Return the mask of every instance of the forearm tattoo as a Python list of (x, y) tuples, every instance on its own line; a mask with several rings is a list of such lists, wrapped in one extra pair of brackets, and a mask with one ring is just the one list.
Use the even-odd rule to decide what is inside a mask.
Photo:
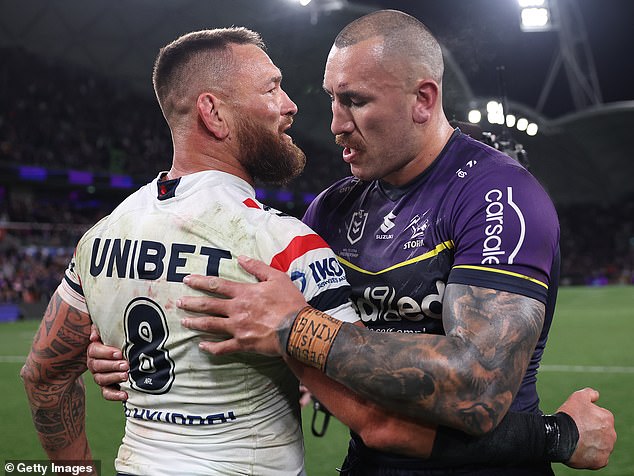
[(454, 284), (447, 286), (444, 299), (443, 320), (446, 336), (422, 334), (418, 336), (369, 332), (352, 325), (344, 325), (334, 342), (326, 367), (327, 374), (363, 396), (391, 410), (477, 434), (488, 431), (497, 424), (507, 410), (520, 385), (543, 325), (544, 306), (537, 301), (515, 294), (470, 286)]
[(54, 294), (48, 306), (33, 343), (31, 351), (21, 373), (25, 385), (31, 408), (33, 420), (44, 448), (48, 451), (54, 451), (67, 447), (80, 435), (84, 433), (85, 393), (81, 375), (86, 369), (86, 350), (89, 340), (91, 323), (89, 317), (66, 304), (58, 295)]

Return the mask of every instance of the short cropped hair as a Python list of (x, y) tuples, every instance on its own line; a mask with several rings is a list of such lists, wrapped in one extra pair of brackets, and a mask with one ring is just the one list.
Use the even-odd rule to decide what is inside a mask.
[(188, 106), (187, 97), (198, 96), (201, 87), (215, 90), (227, 88), (231, 85), (230, 70), (232, 63), (232, 55), (229, 47), (233, 44), (243, 45), (252, 44), (266, 51), (266, 47), (259, 33), (243, 27), (231, 27), (191, 32), (182, 36), (160, 49), (154, 64), (152, 80), (158, 102), (168, 122), (173, 113), (183, 113)]
[(335, 38), (334, 46), (338, 48), (344, 48), (374, 37), (383, 37), (384, 51), (384, 56), (396, 58), (404, 58), (412, 65), (421, 65), (430, 77), (440, 85), (444, 71), (444, 66), (440, 44), (428, 28), (421, 22), (408, 14), (395, 10), (381, 10), (361, 17), (348, 24)]

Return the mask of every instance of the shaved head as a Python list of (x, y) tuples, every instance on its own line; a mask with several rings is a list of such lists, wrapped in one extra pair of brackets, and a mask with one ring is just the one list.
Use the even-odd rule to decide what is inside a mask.
[(156, 59), (153, 72), (153, 85), (159, 103), (165, 117), (170, 125), (181, 116), (188, 114), (196, 104), (197, 97), (204, 91), (230, 93), (232, 89), (231, 71), (236, 65), (233, 59), (231, 45), (244, 45), (251, 44), (265, 50), (265, 45), (258, 33), (242, 27), (234, 27), (192, 32), (178, 38), (161, 49)]
[(350, 23), (339, 33), (334, 42), (334, 47), (342, 49), (375, 37), (383, 37), (383, 56), (387, 61), (394, 60), (404, 62), (412, 74), (416, 76), (423, 70), (428, 76), (439, 84), (441, 83), (444, 70), (442, 52), (439, 44), (427, 27), (414, 17), (396, 10), (381, 10), (364, 16)]

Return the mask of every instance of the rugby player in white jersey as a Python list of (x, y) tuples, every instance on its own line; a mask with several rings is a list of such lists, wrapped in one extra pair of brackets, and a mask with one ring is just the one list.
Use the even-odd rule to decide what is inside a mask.
[(184, 290), (182, 279), (190, 273), (219, 276), (236, 280), (255, 280), (236, 263), (239, 255), (255, 256), (291, 276), (311, 304), (346, 322), (358, 320), (348, 301), (349, 288), (341, 267), (323, 240), (298, 220), (262, 205), (255, 197), (254, 179), (281, 184), (301, 173), (306, 157), (286, 133), (298, 109), (281, 87), (281, 73), (265, 52), (260, 35), (241, 27), (189, 33), (164, 47), (156, 59), (153, 80), (157, 97), (172, 134), (174, 149), (172, 168), (134, 193), (82, 237), (64, 277), (49, 304), (22, 372), (39, 439), (51, 460), (92, 460), (85, 432), (85, 396), (81, 376), (86, 369), (86, 351), (93, 322), (106, 343), (121, 348), (131, 364), (130, 377), (124, 387), (130, 397), (125, 404), (126, 429), (115, 464), (118, 474), (145, 475), (182, 475), (222, 474), (293, 475), (304, 474), (303, 446), (299, 415), (299, 388), (297, 380), (282, 359), (245, 354), (217, 358), (199, 350), (196, 342), (223, 337), (185, 329), (180, 322), (187, 314), (175, 305)]
[[(92, 460), (85, 432), (85, 395), (81, 376), (86, 369), (86, 353), (93, 323), (106, 344), (122, 350), (130, 369), (124, 384), (126, 427), (115, 465), (118, 475), (304, 475), (303, 445), (299, 414), (299, 385), (288, 366), (300, 375), (309, 369), (292, 360), (244, 353), (215, 358), (197, 347), (200, 342), (223, 340), (223, 336), (189, 330), (181, 325), (183, 318), (194, 316), (179, 309), (177, 300), (186, 291), (182, 280), (191, 273), (247, 282), (257, 280), (241, 268), (237, 258), (241, 255), (256, 257), (289, 276), (310, 305), (340, 320), (360, 324), (349, 300), (349, 286), (334, 254), (320, 237), (298, 220), (262, 205), (255, 197), (254, 180), (283, 184), (301, 172), (306, 157), (286, 133), (298, 109), (281, 88), (281, 72), (271, 61), (258, 34), (241, 27), (187, 33), (161, 50), (155, 64), (153, 79), (157, 97), (172, 134), (174, 150), (172, 167), (128, 198), (82, 237), (63, 279), (50, 301), (22, 373), (40, 442), (52, 461)], [(327, 378), (314, 388), (327, 392), (339, 419), (360, 435), (371, 435), (385, 447), (414, 452), (429, 451), (429, 430), (420, 424), (387, 413)]]
[[(550, 425), (551, 417), (541, 417), (537, 414), (536, 425), (517, 418), (530, 414), (515, 414), (512, 420), (505, 418), (504, 423), (486, 436), (467, 443), (466, 435), (460, 435), (457, 441), (452, 442), (451, 451), (447, 452), (448, 446), (446, 440), (442, 445), (438, 445), (438, 438), (434, 439), (434, 427), (418, 428), (417, 432), (410, 433), (411, 437), (403, 438), (404, 431), (395, 431), (393, 420), (375, 419), (375, 423), (364, 424), (362, 419), (366, 416), (366, 423), (372, 421), (376, 414), (376, 408), (369, 412), (362, 406), (368, 404), (360, 398), (351, 406), (345, 398), (333, 397), (333, 392), (341, 391), (336, 384), (312, 372), (312, 378), (309, 374), (315, 369), (297, 368), (298, 363), (286, 355), (287, 362), (299, 373), (308, 378), (307, 384), (326, 404), (332, 412), (358, 434), (368, 447), (391, 451), (398, 453), (426, 458), (440, 448), (449, 461), (438, 461), (438, 452), (435, 459), (426, 467), (438, 466), (437, 470), (442, 473), (446, 464), (452, 465), (470, 463), (486, 463), (487, 467), (482, 474), (490, 474), (491, 462), (505, 466), (509, 464), (540, 463), (552, 461), (565, 461), (578, 467), (598, 467), (605, 465), (614, 443), (613, 420), (608, 412), (593, 404), (595, 392), (588, 389), (572, 395), (560, 409), (584, 419), (574, 418), (582, 423), (579, 427), (581, 437), (577, 440), (573, 437), (565, 439), (558, 437), (563, 434), (559, 429), (554, 431)], [(183, 299), (179, 306), (214, 314), (219, 305), (227, 311), (218, 315), (230, 315), (230, 319), (208, 320), (207, 325), (220, 327), (227, 325), (226, 330), (232, 333), (238, 330), (241, 338), (221, 345), (225, 350), (237, 346), (244, 350), (261, 349), (262, 342), (277, 342), (278, 334), (274, 327), (265, 327), (260, 316), (274, 314), (273, 309), (286, 308), (285, 314), (295, 317), (298, 303), (301, 307), (307, 305), (301, 294), (295, 301), (293, 297), (298, 294), (283, 273), (272, 274), (253, 263), (242, 261), (246, 268), (265, 281), (258, 285), (241, 283), (231, 285), (225, 280), (201, 277), (192, 279), (189, 284), (201, 290), (209, 290), (211, 286), (217, 286), (216, 291), (234, 298), (230, 300), (215, 300), (207, 301), (203, 298)], [(325, 368), (327, 351), (335, 338), (329, 334), (327, 338), (320, 339), (323, 329), (322, 325), (338, 330), (340, 324), (327, 323), (328, 319), (307, 308), (303, 308), (301, 318), (296, 319), (302, 329), (309, 329), (314, 334), (320, 330), (316, 339), (307, 338), (305, 343), (301, 342), (302, 336), (301, 332), (294, 333), (299, 339), (289, 339), (285, 346), (301, 351), (295, 355), (299, 360), (313, 364), (323, 372)], [(116, 369), (106, 362), (93, 359), (117, 359), (118, 349), (95, 345), (90, 368), (96, 372), (95, 379), (102, 386), (128, 379), (126, 372), (111, 372)], [(387, 374), (392, 374), (396, 380), (405, 371), (418, 372), (418, 376), (428, 373), (418, 371), (408, 353), (398, 348), (402, 343), (386, 336), (376, 334), (382, 345), (389, 346), (391, 341), (397, 343), (397, 347), (390, 347), (392, 353), (406, 359), (404, 371), (390, 364)], [(364, 345), (360, 347), (350, 348), (341, 359), (343, 363), (364, 361), (372, 347)], [(601, 433), (606, 444), (598, 449), (587, 443), (575, 447), (576, 441), (585, 442), (584, 434)], [(375, 71), (371, 74), (359, 73), (364, 68), (359, 69), (357, 64), (349, 69), (360, 75), (373, 86), (368, 88), (371, 92), (380, 82), (381, 75)], [(125, 391), (118, 391), (108, 388), (103, 388), (104, 396), (113, 399), (126, 399)], [(363, 469), (357, 473), (367, 476), (369, 467), (374, 466), (373, 470), (382, 471), (383, 466), (374, 463), (376, 459), (368, 459)], [(352, 93), (342, 94), (346, 108), (362, 107), (354, 101)], [(390, 404), (394, 407), (404, 407), (407, 400), (393, 399), (382, 403)], [(383, 132), (384, 128), (374, 115), (368, 123), (373, 123), (375, 135), (377, 129)], [(205, 319), (189, 319), (188, 327), (204, 326)], [(381, 362), (368, 369), (369, 374), (380, 374)], [(336, 83), (337, 87), (352, 88), (348, 81), (342, 80)], [(263, 296), (262, 301), (252, 299), (254, 294), (249, 294), (245, 289), (251, 289), (259, 296)], [(415, 387), (393, 385), (396, 390), (408, 391)], [(239, 331), (241, 324), (250, 329), (249, 333)], [(409, 31), (396, 28), (392, 31), (404, 31), (403, 35), (409, 37)], [(406, 473), (410, 469), (417, 471), (419, 463), (415, 467), (402, 468)], [(390, 464), (386, 474), (396, 474)], [(281, 286), (283, 281), (288, 282), (292, 289)], [(444, 368), (449, 360), (445, 360), (437, 368)], [(269, 345), (267, 352), (275, 352), (279, 349), (271, 350), (274, 346)], [(305, 322), (321, 323), (312, 326), (304, 325)], [(571, 451), (575, 452), (575, 460), (569, 459)], [(269, 304), (265, 310), (260, 303), (265, 301)], [(124, 366), (124, 370), (128, 364), (122, 361), (115, 364)], [(572, 444), (559, 444), (563, 440), (572, 442)], [(352, 127), (353, 121), (346, 121), (347, 126)], [(410, 339), (407, 349), (415, 342)], [(382, 74), (386, 74), (386, 70), (380, 67)], [(231, 290), (237, 292), (241, 299), (236, 296)], [(375, 383), (378, 379), (367, 378)], [(440, 104), (434, 100), (430, 105)], [(314, 358), (317, 354), (325, 358)], [(547, 434), (556, 438), (545, 438)], [(408, 340), (407, 336), (402, 336), (404, 341)], [(587, 425), (586, 420), (595, 424)], [(392, 362), (387, 357), (384, 362)], [(386, 13), (391, 16), (399, 13)], [(431, 452), (431, 443), (435, 446)], [(279, 289), (286, 289), (281, 294)], [(272, 295), (270, 290), (277, 290)], [(132, 370), (136, 365), (132, 362)], [(111, 373), (106, 375), (98, 372)], [(456, 379), (449, 379), (450, 383)], [(378, 395), (379, 390), (373, 392)]]

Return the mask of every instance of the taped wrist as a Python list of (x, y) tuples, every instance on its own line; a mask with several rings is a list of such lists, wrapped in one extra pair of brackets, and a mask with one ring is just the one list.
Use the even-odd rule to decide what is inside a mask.
[(314, 308), (308, 306), (300, 310), (292, 324), (286, 347), (287, 352), (290, 356), (303, 363), (324, 371), (329, 353), (335, 338), (339, 332), (342, 322)]
[(546, 453), (549, 461), (556, 462), (566, 462), (570, 459), (576, 448), (579, 438), (578, 429), (573, 419), (567, 413), (559, 412), (553, 415), (543, 415), (546, 438)]
[(438, 427), (430, 459), (449, 464), (487, 464), (510, 465), (533, 464), (553, 462), (565, 462), (569, 460), (577, 445), (579, 434), (573, 419), (563, 412), (552, 415), (545, 415), (509, 412), (495, 429), (488, 433), (478, 437), (469, 435), (457, 430), (445, 427)]

